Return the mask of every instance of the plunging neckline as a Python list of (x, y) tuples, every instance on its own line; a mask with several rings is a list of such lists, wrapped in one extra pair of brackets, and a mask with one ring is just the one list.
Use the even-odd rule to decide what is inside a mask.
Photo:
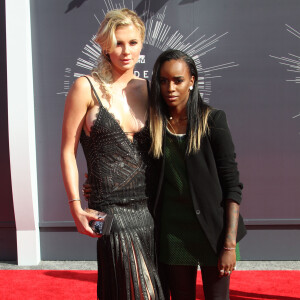
[[(145, 124), (147, 123), (148, 115), (147, 117), (144, 125), (139, 131), (135, 132), (133, 136), (132, 141), (130, 140), (123, 129), (120, 124), (120, 121), (118, 121), (113, 113), (109, 112), (109, 111), (102, 103), (93, 85), (90, 80), (87, 76), (83, 76), (86, 77), (90, 84), (93, 91), (94, 92), (99, 104), (99, 109), (96, 117), (94, 121), (93, 119), (93, 123), (90, 129), (89, 135), (88, 136), (83, 128), (82, 129), (86, 137), (90, 138), (93, 128), (96, 124), (98, 122), (101, 108), (103, 108), (113, 120), (117, 125), (122, 134), (129, 143), (131, 147), (132, 147), (135, 142), (134, 137), (138, 134), (142, 132), (146, 126)], [(148, 96), (149, 94), (149, 85), (147, 80), (146, 79), (148, 91)], [(147, 112), (147, 110), (145, 114), (146, 116)]]
[[(86, 135), (89, 139), (91, 135), (95, 125), (99, 122), (100, 119), (101, 109), (105, 109), (104, 110), (111, 118), (115, 124), (117, 124), (119, 130), (124, 137), (130, 145), (131, 147), (134, 145), (135, 141), (134, 139), (136, 135), (140, 133), (145, 129), (146, 125), (143, 126), (140, 130), (134, 133), (132, 141), (130, 140), (121, 126), (119, 122), (115, 117), (113, 113), (109, 112), (107, 108), (101, 103), (99, 106), (99, 110), (98, 110), (96, 118), (93, 121), (93, 125), (90, 127), (90, 131), (88, 136), (83, 129), (84, 134)], [(147, 118), (145, 123), (146, 124), (147, 120)]]
[[(126, 134), (126, 132), (125, 132), (120, 124), (120, 120), (119, 122), (118, 119), (116, 119), (115, 115), (112, 113), (102, 104), (102, 108), (107, 112), (117, 125), (119, 129), (122, 133), (123, 135), (128, 141), (131, 145), (133, 145), (135, 141), (134, 140), (135, 135), (141, 132), (145, 127), (145, 125), (138, 131), (133, 134), (133, 138), (132, 141), (130, 140)], [(100, 114), (100, 111), (101, 107), (99, 107), (99, 113), (97, 114)], [(97, 118), (98, 120), (98, 117)]]

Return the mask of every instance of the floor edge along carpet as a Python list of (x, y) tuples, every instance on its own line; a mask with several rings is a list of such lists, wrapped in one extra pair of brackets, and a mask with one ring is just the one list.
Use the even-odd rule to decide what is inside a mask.
[[(45, 300), (50, 299), (66, 299), (87, 300), (96, 299), (96, 289), (97, 271), (65, 270), (0, 270), (0, 299), (10, 300), (11, 299), (25, 299), (30, 300), (41, 299)], [(300, 300), (300, 271), (234, 271), (231, 277), (230, 300), (255, 299), (295, 300)], [(197, 299), (204, 299), (202, 289), (201, 275), (199, 271), (197, 283)]]

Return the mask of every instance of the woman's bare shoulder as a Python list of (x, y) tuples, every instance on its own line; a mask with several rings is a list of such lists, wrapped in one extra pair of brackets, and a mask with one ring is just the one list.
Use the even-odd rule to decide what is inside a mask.
[[(68, 94), (67, 99), (68, 102), (72, 102), (81, 103), (81, 104), (85, 103), (86, 106), (91, 106), (93, 102), (92, 91), (91, 86), (87, 78), (83, 76), (78, 78), (74, 81), (74, 82)], [(90, 78), (92, 77), (86, 76)]]
[(136, 92), (146, 94), (147, 92), (147, 81), (145, 79), (141, 78), (134, 78), (131, 83), (131, 88), (135, 90)]
[[(92, 81), (93, 80), (91, 76), (85, 75), (87, 76), (82, 76), (78, 78), (74, 81), (73, 87), (76, 89), (80, 89), (81, 91), (81, 89), (86, 90), (91, 88), (91, 86), (89, 80)], [(90, 78), (89, 79), (88, 81), (88, 79), (86, 78)]]
[(146, 79), (135, 76), (133, 80), (135, 84), (139, 85), (143, 85), (147, 84), (147, 80)]

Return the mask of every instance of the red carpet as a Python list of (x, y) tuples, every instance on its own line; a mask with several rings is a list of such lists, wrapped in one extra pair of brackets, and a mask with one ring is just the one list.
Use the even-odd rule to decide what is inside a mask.
[[(10, 300), (21, 299), (32, 300), (41, 299), (46, 300), (58, 299), (89, 300), (96, 299), (96, 283), (97, 275), (96, 271), (73, 271), (29, 270), (0, 270), (0, 300)], [(259, 299), (290, 300), (300, 300), (300, 271), (236, 271), (232, 274), (231, 283), (231, 300)], [(197, 299), (203, 299), (201, 276), (198, 276), (197, 289)]]

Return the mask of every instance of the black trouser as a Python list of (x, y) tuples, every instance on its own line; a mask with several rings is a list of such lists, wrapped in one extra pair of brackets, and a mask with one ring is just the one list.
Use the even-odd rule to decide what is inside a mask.
[[(164, 291), (165, 299), (169, 300), (171, 295), (173, 300), (196, 300), (196, 289), (197, 267), (195, 266), (168, 265), (159, 263), (159, 268), (160, 276)], [(212, 267), (202, 266), (201, 270), (205, 300), (229, 300), (229, 290), (230, 276), (220, 278), (219, 276), (218, 267)]]

